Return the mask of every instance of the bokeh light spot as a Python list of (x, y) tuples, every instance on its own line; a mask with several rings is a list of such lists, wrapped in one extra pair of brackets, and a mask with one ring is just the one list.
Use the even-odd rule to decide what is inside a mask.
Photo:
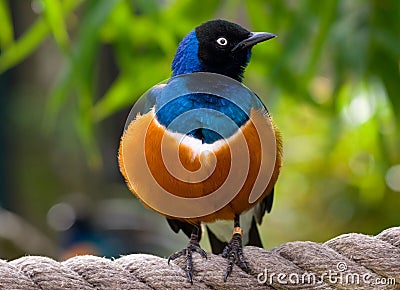
[(76, 219), (76, 215), (75, 211), (71, 205), (64, 203), (58, 203), (51, 207), (47, 215), (47, 221), (50, 227), (51, 227), (55, 230), (60, 231), (65, 231), (69, 229), (74, 224)]
[(394, 191), (400, 192), (400, 163), (399, 165), (395, 165), (388, 169), (387, 173), (386, 174), (386, 183), (388, 187)]

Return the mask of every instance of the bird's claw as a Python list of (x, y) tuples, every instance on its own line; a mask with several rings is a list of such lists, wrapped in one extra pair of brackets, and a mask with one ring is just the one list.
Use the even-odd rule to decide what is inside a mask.
[(234, 234), (231, 240), (228, 245), (224, 248), (222, 255), (222, 257), (226, 258), (227, 259), (229, 263), (224, 277), (224, 282), (226, 282), (231, 273), (233, 269), (233, 265), (235, 264), (241, 268), (241, 269), (247, 273), (249, 273), (249, 268), (247, 263), (244, 257), (243, 252), (242, 242), (242, 238), (240, 234)]
[(188, 281), (192, 284), (193, 284), (193, 278), (192, 280), (193, 274), (193, 270), (192, 253), (195, 252), (199, 253), (203, 258), (207, 259), (207, 254), (200, 246), (197, 242), (190, 241), (187, 247), (179, 251), (172, 254), (168, 257), (168, 265), (172, 259), (173, 260), (174, 260), (179, 257), (182, 256), (186, 255), (186, 272)]

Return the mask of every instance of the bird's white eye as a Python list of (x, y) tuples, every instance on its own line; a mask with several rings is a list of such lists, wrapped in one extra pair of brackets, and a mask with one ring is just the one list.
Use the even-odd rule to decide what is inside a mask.
[(222, 46), (226, 46), (228, 43), (227, 39), (223, 37), (221, 37), (216, 40), (216, 41), (218, 45)]

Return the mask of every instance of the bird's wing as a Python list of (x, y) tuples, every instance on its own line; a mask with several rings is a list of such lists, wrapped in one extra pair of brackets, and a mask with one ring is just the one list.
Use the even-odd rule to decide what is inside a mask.
[(257, 109), (262, 108), (264, 109), (268, 117), (270, 117), (269, 111), (268, 110), (264, 103), (262, 102), (260, 98), (257, 94), (253, 92), (256, 97), (254, 100), (253, 107), (253, 108)]
[(144, 114), (150, 111), (154, 106), (156, 102), (157, 98), (159, 98), (161, 95), (163, 88), (167, 85), (163, 84), (159, 84), (154, 86), (147, 92), (145, 102), (143, 114)]
[(260, 202), (255, 206), (254, 214), (255, 220), (258, 224), (261, 224), (262, 222), (263, 217), (265, 214), (265, 212), (269, 213), (271, 211), (273, 202), (274, 192), (274, 187), (273, 187), (270, 193)]
[[(265, 212), (269, 213), (271, 211), (273, 203), (274, 191), (274, 186), (271, 191), (261, 202), (256, 205), (254, 213), (255, 220), (257, 224), (261, 224), (262, 222), (263, 217), (265, 214)], [(257, 98), (256, 103), (257, 101), (257, 106), (258, 106), (265, 109), (266, 115), (270, 119), (270, 115), (267, 108), (263, 102), (261, 100), (257, 94), (255, 94)]]

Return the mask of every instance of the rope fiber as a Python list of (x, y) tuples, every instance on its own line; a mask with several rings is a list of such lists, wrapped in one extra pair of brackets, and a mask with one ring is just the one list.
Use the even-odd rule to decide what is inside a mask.
[(114, 259), (91, 256), (77, 256), (61, 262), (42, 256), (26, 256), (10, 261), (0, 260), (0, 289), (27, 290), (88, 289), (204, 289), (372, 289), (400, 289), (400, 227), (392, 227), (373, 237), (355, 233), (341, 235), (321, 244), (313, 242), (290, 242), (269, 250), (249, 246), (244, 248), (244, 253), (251, 270), (251, 274), (244, 273), (237, 265), (226, 282), (222, 282), (228, 262), (220, 256), (209, 254), (207, 260), (194, 253), (193, 258), (194, 270), (193, 285), (187, 282), (184, 257), (167, 264), (167, 259), (145, 254), (133, 254)]

